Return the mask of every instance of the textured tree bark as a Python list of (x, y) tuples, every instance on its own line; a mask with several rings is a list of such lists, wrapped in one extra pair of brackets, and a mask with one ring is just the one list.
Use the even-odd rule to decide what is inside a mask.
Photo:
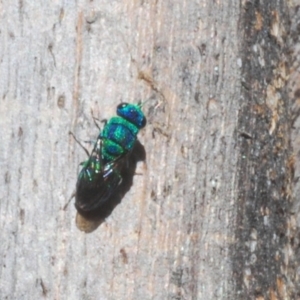
[(240, 111), (238, 128), (248, 133), (240, 140), (239, 175), (237, 206), (238, 210), (236, 229), (236, 238), (238, 242), (235, 246), (233, 262), (233, 270), (237, 279), (236, 287), (241, 299), (289, 299), (289, 289), (287, 285), (287, 251), (289, 243), (288, 229), (290, 208), (292, 198), (291, 187), (293, 163), (293, 157), (290, 145), (290, 138), (291, 126), (286, 84), (288, 76), (287, 46), (288, 22), (288, 12), (284, 2), (260, 4), (256, 2), (245, 3), (242, 25), (244, 30), (242, 79), (243, 87), (242, 92), (243, 102)]
[[(291, 1), (288, 6), (284, 1), (141, 1), (80, 1), (59, 2), (9, 1), (0, 4), (1, 26), (0, 39), (0, 121), (2, 132), (0, 151), (0, 224), (1, 228), (0, 261), (0, 299), (273, 299), (296, 299), (300, 298), (299, 273), (299, 202), (297, 198), (297, 154), (293, 153), (292, 146), (297, 147), (297, 88), (292, 84), (288, 95), (289, 64), (298, 51), (291, 51), (297, 40), (297, 6)], [(142, 107), (149, 123), (138, 136), (146, 157), (138, 161), (132, 181), (117, 205), (101, 221), (78, 215), (74, 205), (66, 205), (74, 191), (80, 162), (86, 159), (86, 155), (70, 135), (69, 130), (81, 141), (94, 141), (98, 134), (92, 115), (102, 120), (112, 117), (120, 101), (135, 103), (151, 99)], [(298, 76), (297, 68), (292, 67), (293, 81)]]
[(300, 183), (299, 179), (300, 169), (299, 151), (300, 141), (299, 136), (300, 125), (299, 121), (300, 104), (299, 100), (300, 94), (299, 84), (300, 80), (299, 41), (299, 28), (300, 18), (299, 1), (291, 1), (290, 6), (290, 22), (291, 22), (289, 38), (289, 45), (290, 73), (288, 84), (288, 94), (290, 102), (291, 130), (291, 144), (293, 151), (293, 175), (292, 179), (293, 187), (292, 194), (293, 200), (290, 213), (288, 226), (289, 238), (289, 243), (287, 247), (288, 251), (286, 254), (288, 265), (288, 273), (287, 278), (290, 284), (290, 294), (292, 299), (296, 299), (300, 298), (300, 283), (299, 279), (300, 271), (300, 234), (300, 205), (299, 197)]

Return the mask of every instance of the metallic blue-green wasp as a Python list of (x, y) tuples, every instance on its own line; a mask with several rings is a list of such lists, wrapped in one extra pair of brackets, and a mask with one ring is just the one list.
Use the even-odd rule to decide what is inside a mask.
[(113, 117), (107, 121), (102, 131), (100, 132), (92, 152), (89, 156), (88, 160), (82, 163), (83, 167), (79, 174), (76, 186), (75, 203), (78, 210), (85, 211), (91, 211), (98, 208), (110, 199), (110, 198), (116, 191), (123, 179), (121, 173), (122, 169), (126, 163), (126, 159), (136, 143), (138, 131), (146, 125), (146, 119), (141, 109), (141, 104), (136, 104), (120, 103), (117, 108), (117, 116)]

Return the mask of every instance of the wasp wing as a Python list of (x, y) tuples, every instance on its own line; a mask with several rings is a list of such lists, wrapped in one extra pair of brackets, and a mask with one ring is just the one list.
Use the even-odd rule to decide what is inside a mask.
[(93, 150), (88, 160), (83, 163), (83, 167), (79, 174), (76, 186), (75, 205), (77, 209), (86, 212), (94, 210), (98, 208), (110, 198), (122, 181), (122, 178), (119, 171), (120, 165), (117, 160), (113, 162), (104, 164), (102, 158), (102, 143), (101, 139), (97, 139)]
[[(122, 182), (122, 178), (119, 172), (112, 167), (108, 166), (110, 167), (105, 170), (97, 174), (97, 176), (93, 176), (92, 180), (87, 180), (83, 177), (79, 178), (77, 182), (76, 188), (75, 203), (76, 208), (83, 211), (91, 211), (96, 209), (105, 203), (116, 191), (118, 187)], [(85, 172), (88, 171), (84, 169), (81, 171)]]

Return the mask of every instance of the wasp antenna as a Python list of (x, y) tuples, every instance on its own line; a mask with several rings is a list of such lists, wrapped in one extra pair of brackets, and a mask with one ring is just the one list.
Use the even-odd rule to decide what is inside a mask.
[(151, 98), (148, 99), (142, 102), (141, 99), (138, 103), (138, 106), (141, 107), (146, 103), (149, 101), (153, 100), (153, 101), (157, 99)]

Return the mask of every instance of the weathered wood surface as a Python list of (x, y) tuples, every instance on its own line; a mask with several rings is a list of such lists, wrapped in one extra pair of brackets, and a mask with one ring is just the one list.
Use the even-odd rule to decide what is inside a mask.
[[(289, 12), (284, 0), (260, 4), (256, 1), (105, 1), (69, 1), (62, 3), (51, 1), (5, 1), (0, 6), (1, 25), (0, 40), (0, 120), (2, 136), (0, 150), (0, 214), (1, 237), (0, 252), (0, 299), (288, 299), (299, 298), (297, 250), (298, 238), (297, 207), (291, 212), (293, 197), (293, 159), (289, 104), (287, 95), (288, 57)], [(69, 135), (70, 130), (81, 140), (94, 140), (98, 133), (90, 111), (100, 119), (109, 118), (120, 101), (135, 102), (151, 98), (144, 108), (149, 123), (138, 137), (146, 152), (146, 161), (138, 164), (131, 188), (105, 221), (89, 234), (80, 231), (75, 224), (76, 211), (73, 205), (65, 206), (74, 191), (79, 165), (87, 156)]]

